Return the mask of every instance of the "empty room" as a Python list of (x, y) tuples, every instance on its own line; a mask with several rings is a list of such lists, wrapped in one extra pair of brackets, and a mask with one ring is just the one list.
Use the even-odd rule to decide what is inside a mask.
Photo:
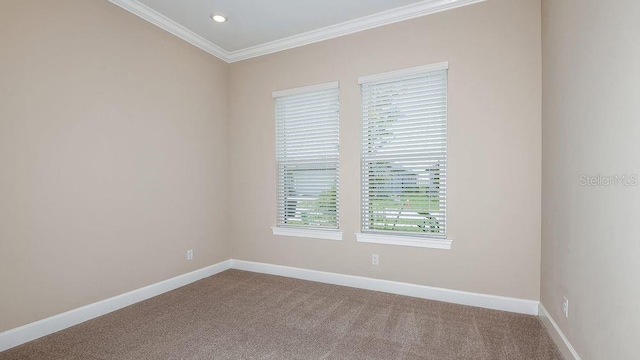
[(640, 360), (640, 185), (640, 1), (633, 0), (63, 0), (0, 0), (0, 359), (337, 359)]

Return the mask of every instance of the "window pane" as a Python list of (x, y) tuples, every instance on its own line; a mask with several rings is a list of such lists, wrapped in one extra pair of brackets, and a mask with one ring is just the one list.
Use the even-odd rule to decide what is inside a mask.
[(362, 138), (362, 231), (388, 231), (436, 236), (444, 236), (446, 232), (445, 218), (446, 210), (446, 151), (447, 91), (446, 69), (388, 80), (371, 82), (362, 84), (363, 113)]
[(338, 229), (339, 119), (338, 88), (278, 97), (276, 100), (276, 132), (278, 176), (278, 225), (334, 229)]

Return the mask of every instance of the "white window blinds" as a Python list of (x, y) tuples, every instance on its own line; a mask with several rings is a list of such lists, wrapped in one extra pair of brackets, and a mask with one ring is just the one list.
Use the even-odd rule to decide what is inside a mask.
[(338, 229), (338, 191), (339, 169), (339, 91), (337, 82), (274, 93), (276, 113), (276, 154), (278, 177), (278, 226), (287, 226), (329, 229)]
[(428, 66), (360, 78), (362, 97), (362, 149), (361, 160), (362, 202), (362, 232), (390, 232), (394, 234), (419, 235), (431, 237), (446, 237), (446, 180), (447, 158), (447, 63)]

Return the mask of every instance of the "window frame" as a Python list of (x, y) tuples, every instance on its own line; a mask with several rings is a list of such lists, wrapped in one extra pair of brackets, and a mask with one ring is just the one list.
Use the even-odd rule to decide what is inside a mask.
[[(340, 153), (339, 149), (340, 137), (340, 132), (339, 81), (325, 83), (277, 91), (272, 92), (274, 107), (276, 137), (275, 149), (276, 147), (276, 213), (277, 215), (276, 226), (271, 227), (273, 235), (301, 237), (332, 240), (342, 240), (343, 233), (340, 229), (339, 195), (340, 193), (339, 171)], [(294, 95), (298, 95), (309, 94), (334, 89), (337, 91), (338, 109), (337, 123), (338, 131), (338, 156), (335, 167), (336, 175), (336, 228), (326, 228), (310, 225), (281, 224), (280, 221), (281, 214), (279, 188), (281, 186), (280, 169), (281, 164), (278, 158), (278, 147), (279, 145), (277, 132), (279, 128), (279, 121), (277, 111), (277, 99)], [(320, 169), (325, 168), (326, 164), (316, 163), (312, 165), (316, 165)], [(286, 212), (286, 209), (281, 210)], [(286, 201), (286, 199), (281, 200)]]
[[(357, 242), (418, 247), (440, 249), (451, 249), (453, 240), (448, 237), (449, 229), (448, 207), (445, 205), (444, 211), (445, 227), (444, 233), (436, 235), (427, 233), (423, 234), (391, 230), (375, 230), (365, 229), (364, 203), (365, 203), (363, 170), (364, 162), (364, 138), (365, 114), (362, 112), (361, 116), (360, 141), (360, 218), (360, 232), (356, 234)], [(449, 65), (447, 61), (438, 63), (365, 76), (359, 77), (358, 81), (361, 91), (361, 110), (364, 111), (364, 103), (365, 99), (362, 90), (362, 85), (368, 83), (393, 80), (395, 79), (400, 80), (404, 77), (415, 75), (427, 74), (431, 72), (445, 70), (448, 79)], [(449, 167), (448, 152), (449, 154), (448, 128), (449, 118), (447, 109), (445, 144), (445, 168)], [(445, 202), (448, 202), (448, 188), (445, 188)], [(447, 80), (446, 89), (447, 95), (449, 91), (449, 85)], [(448, 109), (448, 96), (446, 102)]]

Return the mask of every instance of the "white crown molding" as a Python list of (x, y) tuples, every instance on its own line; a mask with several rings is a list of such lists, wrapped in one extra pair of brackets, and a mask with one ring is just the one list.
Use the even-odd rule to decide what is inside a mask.
[(539, 317), (541, 321), (547, 330), (551, 337), (558, 347), (564, 358), (568, 360), (572, 359), (577, 360), (581, 360), (581, 359), (577, 352), (569, 341), (563, 333), (560, 328), (545, 308), (541, 302), (539, 305)]
[(485, 1), (487, 0), (427, 0), (334, 25), (293, 36), (254, 46), (231, 52), (225, 50), (165, 16), (136, 0), (108, 0), (112, 3), (167, 31), (201, 49), (229, 63), (235, 62), (273, 53), (318, 42), (386, 25)]
[(0, 333), (0, 352), (22, 344), (56, 332), (95, 318), (178, 288), (229, 269), (232, 260), (226, 260), (216, 264), (141, 288), (53, 316), (13, 329), (5, 331)]
[(234, 62), (277, 52), (326, 40), (347, 35), (366, 30), (415, 18), (485, 1), (487, 0), (425, 0), (420, 2), (397, 8), (360, 18), (297, 35), (262, 44), (229, 53), (229, 61)]
[(210, 54), (215, 56), (228, 63), (229, 63), (229, 53), (220, 47), (212, 43), (201, 36), (145, 5), (136, 0), (108, 0), (112, 3), (149, 22), (155, 25)]
[(538, 315), (538, 301), (454, 290), (400, 282), (327, 272), (277, 265), (232, 259), (231, 264), (232, 269), (268, 274), (324, 283), (382, 292), (438, 301), (517, 313), (532, 315)]

